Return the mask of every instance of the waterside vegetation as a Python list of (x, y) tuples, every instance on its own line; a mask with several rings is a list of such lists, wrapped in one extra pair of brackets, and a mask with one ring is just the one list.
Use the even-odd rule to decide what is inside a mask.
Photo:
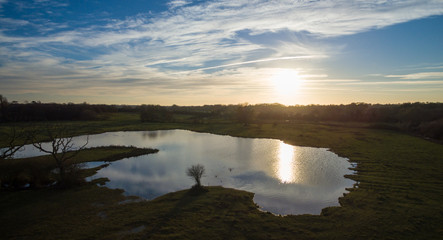
[[(66, 169), (64, 179), (61, 179), (59, 164), (54, 159), (52, 155), (44, 155), (30, 158), (8, 159), (3, 159), (0, 163), (0, 184), (2, 190), (32, 189), (47, 188), (48, 186), (61, 187), (60, 182), (65, 181), (64, 184), (68, 181), (74, 186), (86, 184), (85, 178), (94, 174), (108, 163), (130, 157), (134, 157), (158, 152), (157, 149), (131, 147), (121, 146), (107, 146), (105, 147), (96, 147), (56, 154), (59, 159), (64, 154), (70, 156), (63, 164)], [(103, 162), (104, 164), (98, 167), (90, 169), (83, 169), (82, 167), (85, 162)]]
[[(160, 122), (152, 121), (140, 122), (140, 113), (104, 113), (105, 119), (90, 121), (66, 121), (61, 123), (77, 129), (75, 135), (113, 131), (182, 129), (243, 137), (277, 138), (294, 145), (330, 148), (334, 152), (356, 163), (355, 175), (346, 176), (356, 181), (356, 186), (338, 200), (341, 206), (325, 208), (320, 215), (276, 216), (259, 210), (252, 200), (252, 193), (218, 187), (209, 187), (207, 192), (195, 196), (183, 191), (168, 194), (151, 201), (145, 201), (132, 197), (125, 197), (120, 190), (114, 190), (89, 184), (70, 189), (56, 190), (47, 188), (21, 191), (1, 191), (0, 196), (0, 231), (5, 239), (31, 239), (37, 236), (47, 239), (69, 238), (74, 239), (96, 238), (109, 239), (319, 239), (437, 239), (442, 236), (443, 210), (441, 203), (443, 192), (443, 145), (393, 129), (374, 129), (371, 124), (355, 122), (284, 120), (240, 122), (218, 117), (197, 118), (191, 114), (174, 114), (174, 121)], [(32, 127), (25, 123), (5, 123), (0, 128), (1, 132), (13, 125), (26, 129), (38, 127), (39, 123), (34, 123)], [(85, 158), (97, 154), (92, 150)], [(2, 147), (8, 143), (2, 140)]]

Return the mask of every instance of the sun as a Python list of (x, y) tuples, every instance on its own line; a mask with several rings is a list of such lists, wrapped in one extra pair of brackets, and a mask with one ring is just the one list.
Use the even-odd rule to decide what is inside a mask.
[(299, 74), (300, 73), (296, 70), (290, 69), (278, 69), (272, 74), (270, 80), (278, 95), (283, 96), (289, 96), (297, 93), (301, 86), (303, 82), (303, 80)]

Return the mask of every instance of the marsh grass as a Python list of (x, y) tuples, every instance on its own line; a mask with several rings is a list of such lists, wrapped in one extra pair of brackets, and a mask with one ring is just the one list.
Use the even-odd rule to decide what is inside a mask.
[[(79, 128), (78, 134), (128, 130), (184, 129), (243, 137), (257, 137), (281, 139), (287, 143), (300, 146), (325, 147), (357, 164), (354, 175), (346, 176), (358, 182), (358, 187), (352, 188), (339, 201), (341, 206), (324, 208), (321, 215), (278, 216), (258, 210), (252, 199), (253, 193), (218, 187), (208, 187), (208, 192), (197, 195), (188, 194), (188, 190), (167, 194), (154, 200), (117, 204), (125, 199), (120, 190), (112, 190), (94, 185), (87, 185), (74, 189), (59, 191), (45, 189), (0, 193), (0, 231), (4, 239), (32, 239), (36, 236), (47, 239), (69, 238), (74, 239), (100, 238), (105, 239), (438, 239), (442, 237), (443, 209), (442, 201), (443, 191), (443, 145), (390, 130), (378, 130), (360, 124), (285, 122), (253, 124), (247, 125), (217, 121), (199, 124), (177, 123), (142, 123), (131, 114), (116, 115), (103, 122), (67, 122)], [(144, 225), (139, 232), (127, 234), (130, 230)]]

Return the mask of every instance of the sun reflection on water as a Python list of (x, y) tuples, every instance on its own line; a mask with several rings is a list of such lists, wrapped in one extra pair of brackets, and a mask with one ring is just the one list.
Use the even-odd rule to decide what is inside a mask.
[(279, 148), (278, 160), (277, 173), (279, 180), (283, 183), (290, 183), (294, 182), (296, 178), (295, 179), (294, 164), (294, 152), (295, 150), (293, 146), (281, 142)]

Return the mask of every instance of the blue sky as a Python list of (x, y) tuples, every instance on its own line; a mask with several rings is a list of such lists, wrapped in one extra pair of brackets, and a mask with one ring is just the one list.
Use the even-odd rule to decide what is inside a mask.
[(382, 103), (421, 102), (443, 102), (443, 0), (399, 0), (349, 1), (345, 0), (291, 1), (240, 0), (234, 1), (217, 0), (211, 1), (174, 0), (169, 1), (115, 0), (0, 0), (0, 93), (10, 101), (75, 102), (118, 104), (140, 104), (185, 105), (254, 103), (313, 104), (344, 104), (354, 102)]

